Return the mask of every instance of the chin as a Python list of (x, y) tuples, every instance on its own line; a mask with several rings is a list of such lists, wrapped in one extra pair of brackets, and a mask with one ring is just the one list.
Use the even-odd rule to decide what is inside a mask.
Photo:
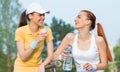
[(75, 25), (74, 29), (78, 29), (80, 27), (76, 27)]
[(43, 26), (43, 24), (39, 24), (38, 26)]

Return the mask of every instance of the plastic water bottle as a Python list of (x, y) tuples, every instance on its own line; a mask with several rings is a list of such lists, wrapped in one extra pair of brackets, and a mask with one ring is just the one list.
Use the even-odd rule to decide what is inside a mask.
[(46, 33), (47, 31), (44, 27), (42, 30), (42, 33)]
[(72, 57), (70, 56), (71, 52), (71, 48), (70, 45), (66, 51), (67, 57), (64, 61), (63, 66), (63, 70), (66, 71), (71, 71), (72, 69)]

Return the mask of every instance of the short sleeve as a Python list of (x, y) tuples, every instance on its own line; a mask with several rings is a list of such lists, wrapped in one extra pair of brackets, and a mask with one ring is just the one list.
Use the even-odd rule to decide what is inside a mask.
[(23, 29), (18, 28), (17, 30), (16, 28), (15, 35), (15, 41), (22, 41), (23, 43), (24, 39), (24, 31), (21, 30)]
[(49, 41), (53, 40), (53, 37), (51, 29), (49, 27), (45, 27), (47, 28), (47, 35), (46, 42), (50, 42)]

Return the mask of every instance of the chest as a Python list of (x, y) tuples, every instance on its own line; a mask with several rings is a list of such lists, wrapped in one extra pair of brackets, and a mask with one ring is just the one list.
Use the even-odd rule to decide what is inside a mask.
[(73, 47), (72, 49), (72, 53), (73, 57), (77, 60), (86, 61), (88, 60), (89, 61), (95, 60), (94, 59), (99, 56), (99, 53), (97, 49), (94, 49), (97, 47), (91, 47), (87, 50), (80, 50), (79, 48), (75, 47)]
[(91, 63), (93, 59), (94, 60), (99, 57), (99, 54), (97, 46), (95, 42), (95, 39), (93, 37), (88, 41), (85, 42), (81, 41), (83, 42), (76, 40), (78, 39), (75, 39), (73, 44), (72, 47), (72, 52), (74, 59), (84, 61), (91, 61)]
[(76, 45), (79, 50), (86, 51), (90, 49), (91, 47), (91, 40), (87, 41), (79, 41), (79, 40), (75, 43), (78, 43)]

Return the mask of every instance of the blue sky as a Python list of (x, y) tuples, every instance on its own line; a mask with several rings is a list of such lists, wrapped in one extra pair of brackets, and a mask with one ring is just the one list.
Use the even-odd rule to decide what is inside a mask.
[(56, 18), (64, 20), (67, 23), (71, 23), (69, 24), (74, 25), (74, 20), (77, 15), (79, 12), (80, 11), (86, 9), (91, 11), (96, 15), (97, 21), (95, 21), (101, 23), (104, 29), (108, 42), (113, 45), (113, 46), (117, 44), (118, 40), (120, 37), (120, 23), (119, 25), (120, 17), (119, 19), (120, 15), (120, 8), (117, 7), (120, 7), (120, 0), (28, 0), (30, 1), (26, 0), (19, 0), (19, 1), (22, 5), (23, 9), (25, 9), (30, 3), (35, 2), (39, 3), (45, 8), (49, 10), (50, 10), (51, 13), (47, 15), (46, 14), (46, 18), (45, 22), (47, 23), (51, 23), (51, 20), (54, 15)]

